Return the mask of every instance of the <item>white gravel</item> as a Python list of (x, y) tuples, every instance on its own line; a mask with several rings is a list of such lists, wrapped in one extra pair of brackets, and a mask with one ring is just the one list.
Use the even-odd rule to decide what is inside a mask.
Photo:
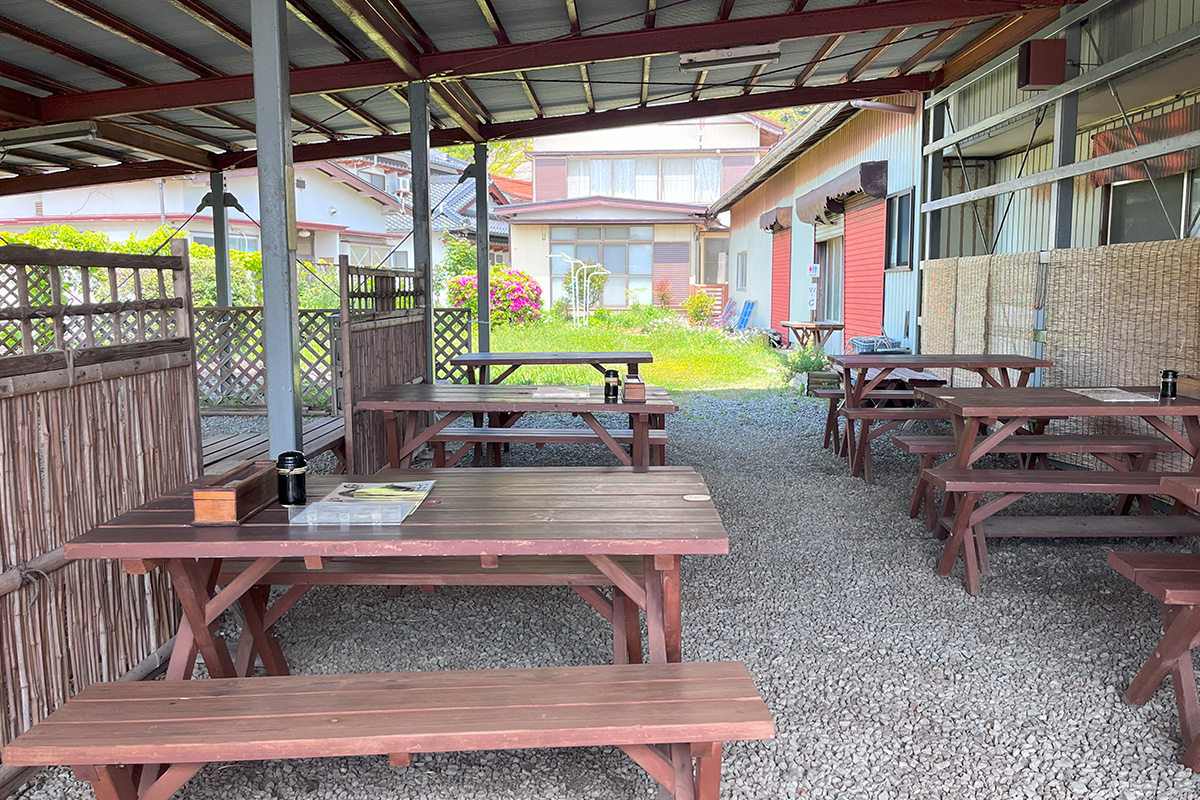
[[(1157, 610), (1147, 596), (1104, 564), (1109, 549), (1183, 550), (1190, 542), (1001, 540), (990, 547), (993, 572), (980, 599), (965, 594), (959, 574), (944, 580), (933, 572), (941, 545), (905, 513), (915, 475), (915, 462), (889, 445), (877, 446), (875, 487), (847, 475), (843, 462), (819, 447), (825, 407), (789, 392), (737, 392), (681, 396), (683, 411), (670, 420), (669, 461), (701, 468), (732, 538), (731, 556), (684, 559), (685, 658), (745, 660), (775, 716), (779, 736), (772, 742), (734, 744), (726, 750), (723, 798), (820, 800), (1074, 798), (1196, 798), (1200, 777), (1176, 763), (1182, 751), (1172, 693), (1163, 687), (1143, 709), (1126, 705), (1120, 694), (1158, 640)], [(297, 673), (606, 663), (611, 648), (601, 619), (566, 589), (441, 589), (432, 597), (413, 591), (392, 599), (382, 587), (314, 589), (278, 626), (284, 649)], [(590, 750), (464, 753), (416, 757), (410, 769), (392, 770), (381, 757), (208, 766), (179, 793), (180, 798), (349, 800), (651, 798), (651, 782), (618, 751)], [(513, 446), (510, 463), (597, 463), (605, 459), (599, 448)], [(63, 771), (46, 772), (26, 800), (90, 796)], [(1104, 509), (1104, 502), (1051, 495), (1036, 500), (1050, 514)], [(1028, 500), (1013, 511), (1036, 513)]]

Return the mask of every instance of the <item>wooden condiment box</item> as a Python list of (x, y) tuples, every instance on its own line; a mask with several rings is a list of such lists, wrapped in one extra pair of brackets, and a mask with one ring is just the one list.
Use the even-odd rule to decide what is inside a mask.
[(277, 471), (274, 463), (269, 461), (258, 461), (245, 463), (215, 478), (208, 485), (195, 487), (193, 491), (194, 525), (237, 525), (278, 499)]
[(628, 403), (637, 403), (646, 401), (646, 385), (639, 376), (626, 375), (624, 379), (622, 391), (622, 401)]
[(1177, 395), (1200, 399), (1200, 377), (1192, 375), (1179, 374), (1177, 381)]

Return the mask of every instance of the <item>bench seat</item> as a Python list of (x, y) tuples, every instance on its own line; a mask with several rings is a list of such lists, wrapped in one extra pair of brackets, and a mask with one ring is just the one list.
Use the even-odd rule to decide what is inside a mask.
[(875, 421), (884, 420), (888, 421), (895, 420), (903, 421), (912, 420), (949, 420), (954, 417), (950, 411), (940, 408), (928, 406), (914, 407), (867, 407), (845, 408), (839, 409), (838, 414), (850, 420), (868, 420)]
[(938, 466), (921, 472), (929, 482), (943, 491), (961, 493), (990, 493), (994, 492), (1039, 493), (1120, 494), (1144, 495), (1158, 490), (1161, 480), (1176, 473), (1120, 471), (979, 469), (961, 469), (945, 466)]
[[(446, 444), (450, 443), (498, 445), (507, 445), (512, 443), (555, 444), (604, 444), (595, 431), (586, 428), (478, 427), (452, 427), (444, 429), (428, 439), (434, 451), (434, 467), (454, 466), (466, 453), (462, 448), (447, 458)], [(665, 465), (665, 452), (668, 439), (666, 430), (652, 429), (648, 432), (652, 462), (659, 467)], [(632, 445), (634, 436), (632, 429), (607, 429), (608, 434), (620, 445)], [(499, 458), (498, 448), (492, 448), (494, 461)]]
[(1194, 509), (1200, 512), (1200, 475), (1180, 475), (1166, 478), (1162, 481), (1161, 490), (1165, 493)]
[[(274, 455), (270, 452), (269, 438), (266, 433), (232, 434), (209, 437), (203, 441), (203, 466), (205, 475), (220, 475), (247, 461), (274, 460)], [(303, 453), (310, 460), (326, 452), (333, 452), (338, 461), (339, 471), (344, 471), (345, 422), (340, 416), (325, 419), (305, 421), (303, 432)]]
[[(1109, 436), (1030, 434), (1009, 437), (991, 449), (992, 453), (1019, 454), (1085, 453), (1127, 453), (1138, 454), (1168, 452), (1176, 450), (1177, 446), (1163, 438), (1154, 436), (1120, 435)], [(950, 435), (906, 435), (893, 437), (893, 442), (903, 451), (913, 454), (952, 454), (956, 452), (956, 439)]]
[[(296, 676), (93, 684), (3, 749), (5, 766), (72, 766), (78, 777), (92, 782), (101, 800), (136, 800), (137, 765), (173, 764), (144, 795), (167, 799), (206, 763), (306, 758), (387, 755), (395, 766), (407, 765), (413, 753), (567, 747), (619, 746), (678, 799), (718, 800), (721, 742), (774, 737), (773, 721), (743, 663), (715, 662), (379, 674)], [(698, 771), (693, 773), (692, 756), (699, 758)]]
[[(479, 557), (401, 557), (331, 558), (319, 569), (307, 569), (303, 558), (284, 559), (259, 579), (255, 585), (294, 586), (299, 585), (438, 586), (469, 586), (492, 585), (515, 586), (612, 586), (613, 582), (583, 556), (527, 556), (514, 555), (500, 557), (496, 567), (484, 568)], [(228, 559), (222, 562), (219, 582), (223, 585), (246, 571), (252, 560)], [(643, 557), (619, 556), (612, 559), (636, 578), (644, 573)]]
[[(978, 527), (976, 533), (987, 538), (1071, 538), (1106, 537), (1110, 538), (1137, 537), (1183, 537), (1200, 536), (1200, 518), (1189, 515), (1118, 515), (1108, 516), (1091, 515), (1087, 516), (995, 516), (983, 521)], [(953, 521), (948, 517), (942, 517), (942, 526), (948, 529)]]

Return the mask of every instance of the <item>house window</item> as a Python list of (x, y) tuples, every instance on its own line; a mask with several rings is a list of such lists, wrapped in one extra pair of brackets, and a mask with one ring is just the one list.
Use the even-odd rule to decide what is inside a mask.
[(609, 273), (601, 301), (602, 306), (622, 308), (636, 303), (648, 304), (651, 299), (653, 255), (653, 226), (568, 227), (555, 225), (551, 230), (551, 302), (569, 298), (563, 288), (563, 278), (568, 272), (573, 259), (602, 265)]
[[(260, 248), (259, 237), (256, 235), (231, 232), (228, 237), (228, 249), (246, 252), (258, 252)], [(194, 243), (211, 247), (215, 247), (215, 239), (213, 233), (193, 233), (190, 238)]]
[(342, 242), (340, 246), (340, 253), (348, 256), (351, 266), (373, 267), (382, 266), (404, 269), (408, 267), (408, 252), (398, 249), (393, 251), (391, 246), (385, 245), (371, 245), (359, 243)]
[(887, 212), (886, 258), (885, 269), (896, 269), (903, 270), (911, 268), (912, 250), (912, 230), (913, 222), (912, 207), (913, 193), (912, 190), (887, 198)]
[(570, 159), (567, 163), (567, 198), (600, 196), (693, 203), (710, 202), (720, 197), (721, 159), (717, 157), (644, 158), (610, 158)]
[[(1168, 240), (1177, 238), (1181, 229), (1190, 237), (1200, 235), (1200, 169), (1156, 179), (1158, 193), (1149, 179), (1113, 184), (1110, 191), (1109, 243), (1124, 243)], [(1170, 217), (1164, 213), (1164, 205)]]
[(725, 237), (704, 237), (703, 242), (703, 259), (698, 282), (704, 284), (718, 284), (727, 283), (727, 258), (729, 239)]
[(748, 255), (746, 251), (740, 251), (736, 257), (736, 290), (740, 292), (745, 292), (747, 288), (747, 275)]

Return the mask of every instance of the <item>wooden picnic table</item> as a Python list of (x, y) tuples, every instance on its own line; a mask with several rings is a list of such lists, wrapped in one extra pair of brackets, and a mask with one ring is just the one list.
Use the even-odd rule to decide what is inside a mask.
[[(509, 352), (465, 353), (451, 358), (450, 365), (466, 367), (469, 384), (484, 383), (499, 384), (522, 366), (533, 365), (590, 365), (603, 374), (606, 369), (605, 365), (625, 364), (629, 375), (638, 375), (639, 364), (653, 363), (653, 355), (647, 351), (566, 351), (562, 352)], [(503, 371), (489, 380), (491, 367), (504, 367)]]
[[(1153, 398), (1148, 400), (1108, 402), (1059, 387), (1003, 387), (957, 388), (917, 388), (917, 397), (954, 415), (955, 453), (951, 463), (923, 471), (922, 476), (947, 492), (940, 528), (949, 531), (938, 572), (947, 576), (960, 553), (964, 559), (968, 591), (979, 594), (979, 573), (988, 574), (986, 538), (994, 536), (1179, 536), (1200, 534), (1200, 526), (1191, 518), (1153, 516), (1150, 493), (1158, 490), (1161, 480), (1177, 474), (1148, 471), (1155, 452), (1144, 452), (1136, 457), (1116, 451), (1105, 455), (1104, 442), (1122, 438), (1099, 435), (1082, 438), (1077, 452), (1092, 453), (1114, 471), (996, 470), (973, 469), (976, 461), (1018, 435), (1029, 434), (1031, 425), (1040, 433), (1039, 423), (1050, 419), (1134, 417), (1142, 419), (1162, 435), (1165, 450), (1182, 452), (1191, 458), (1190, 474), (1200, 473), (1200, 399), (1184, 397), (1168, 400), (1159, 399), (1157, 387), (1124, 387), (1126, 391)], [(1101, 493), (1121, 495), (1115, 517), (1007, 517), (992, 519), (993, 515), (1033, 492)], [(1181, 417), (1184, 432), (1177, 431), (1167, 420)], [(1135, 497), (1142, 515), (1128, 517)], [(987, 493), (1000, 493), (999, 497), (978, 505)]]
[[(1018, 355), (976, 354), (923, 354), (836, 354), (827, 356), (832, 363), (856, 374), (853, 380), (845, 382), (848, 406), (855, 407), (862, 405), (857, 400), (874, 389), (896, 369), (903, 368), (918, 370), (960, 368), (976, 372), (987, 386), (1013, 386), (1011, 372), (1018, 373), (1016, 386), (1026, 386), (1036, 368), (1053, 366), (1053, 361)], [(878, 370), (870, 378), (867, 374), (867, 370)]]
[[(238, 526), (192, 526), (191, 484), (116, 518), (68, 542), (63, 550), (67, 559), (119, 559), (131, 575), (165, 567), (184, 611), (166, 677), (188, 679), (198, 652), (212, 677), (250, 676), (258, 653), (270, 675), (288, 675), (288, 665), (272, 627), (312, 585), (294, 585), (273, 602), (259, 580), (286, 558), (303, 558), (306, 566), (316, 571), (349, 559), (407, 556), (429, 559), (474, 557), (480, 562), (476, 585), (490, 585), (489, 573), (509, 557), (583, 557), (608, 578), (633, 607), (612, 602), (589, 586), (572, 587), (612, 622), (615, 640), (625, 637), (631, 617), (636, 626), (638, 608), (645, 613), (651, 662), (681, 661), (680, 556), (728, 553), (728, 537), (701, 476), (690, 467), (664, 467), (637, 476), (623, 468), (581, 468), (548, 471), (536, 468), (418, 470), (363, 476), (315, 476), (310, 478), (309, 497), (322, 497), (344, 480), (434, 479), (431, 495), (400, 525), (317, 526), (288, 525), (289, 510), (273, 504)], [(220, 614), (237, 602), (245, 615), (244, 629), (235, 656), (214, 629)], [(217, 588), (217, 577), (237, 559), (242, 571)], [(630, 556), (642, 559), (643, 571), (632, 571), (621, 563)]]
[(833, 332), (844, 330), (844, 323), (817, 321), (799, 321), (783, 320), (780, 324), (795, 336), (799, 347), (804, 349), (810, 341), (815, 341), (818, 347), (823, 347)]
[[(650, 428), (663, 427), (666, 414), (674, 413), (678, 408), (667, 391), (659, 387), (646, 387), (646, 402), (626, 402), (620, 399), (605, 401), (602, 386), (588, 387), (588, 397), (539, 396), (540, 387), (527, 385), (401, 384), (374, 391), (356, 403), (360, 409), (386, 412), (388, 447), (393, 468), (411, 467), (412, 454), (435, 435), (453, 435), (454, 428), (448, 426), (464, 414), (489, 415), (502, 420), (501, 427), (511, 427), (527, 413), (569, 413), (578, 415), (623, 464), (644, 472), (650, 465)], [(594, 415), (604, 413), (628, 415), (633, 435), (632, 452), (628, 454)], [(419, 430), (421, 412), (441, 412), (443, 416), (431, 425)], [(400, 414), (407, 415), (402, 433), (398, 419)]]

